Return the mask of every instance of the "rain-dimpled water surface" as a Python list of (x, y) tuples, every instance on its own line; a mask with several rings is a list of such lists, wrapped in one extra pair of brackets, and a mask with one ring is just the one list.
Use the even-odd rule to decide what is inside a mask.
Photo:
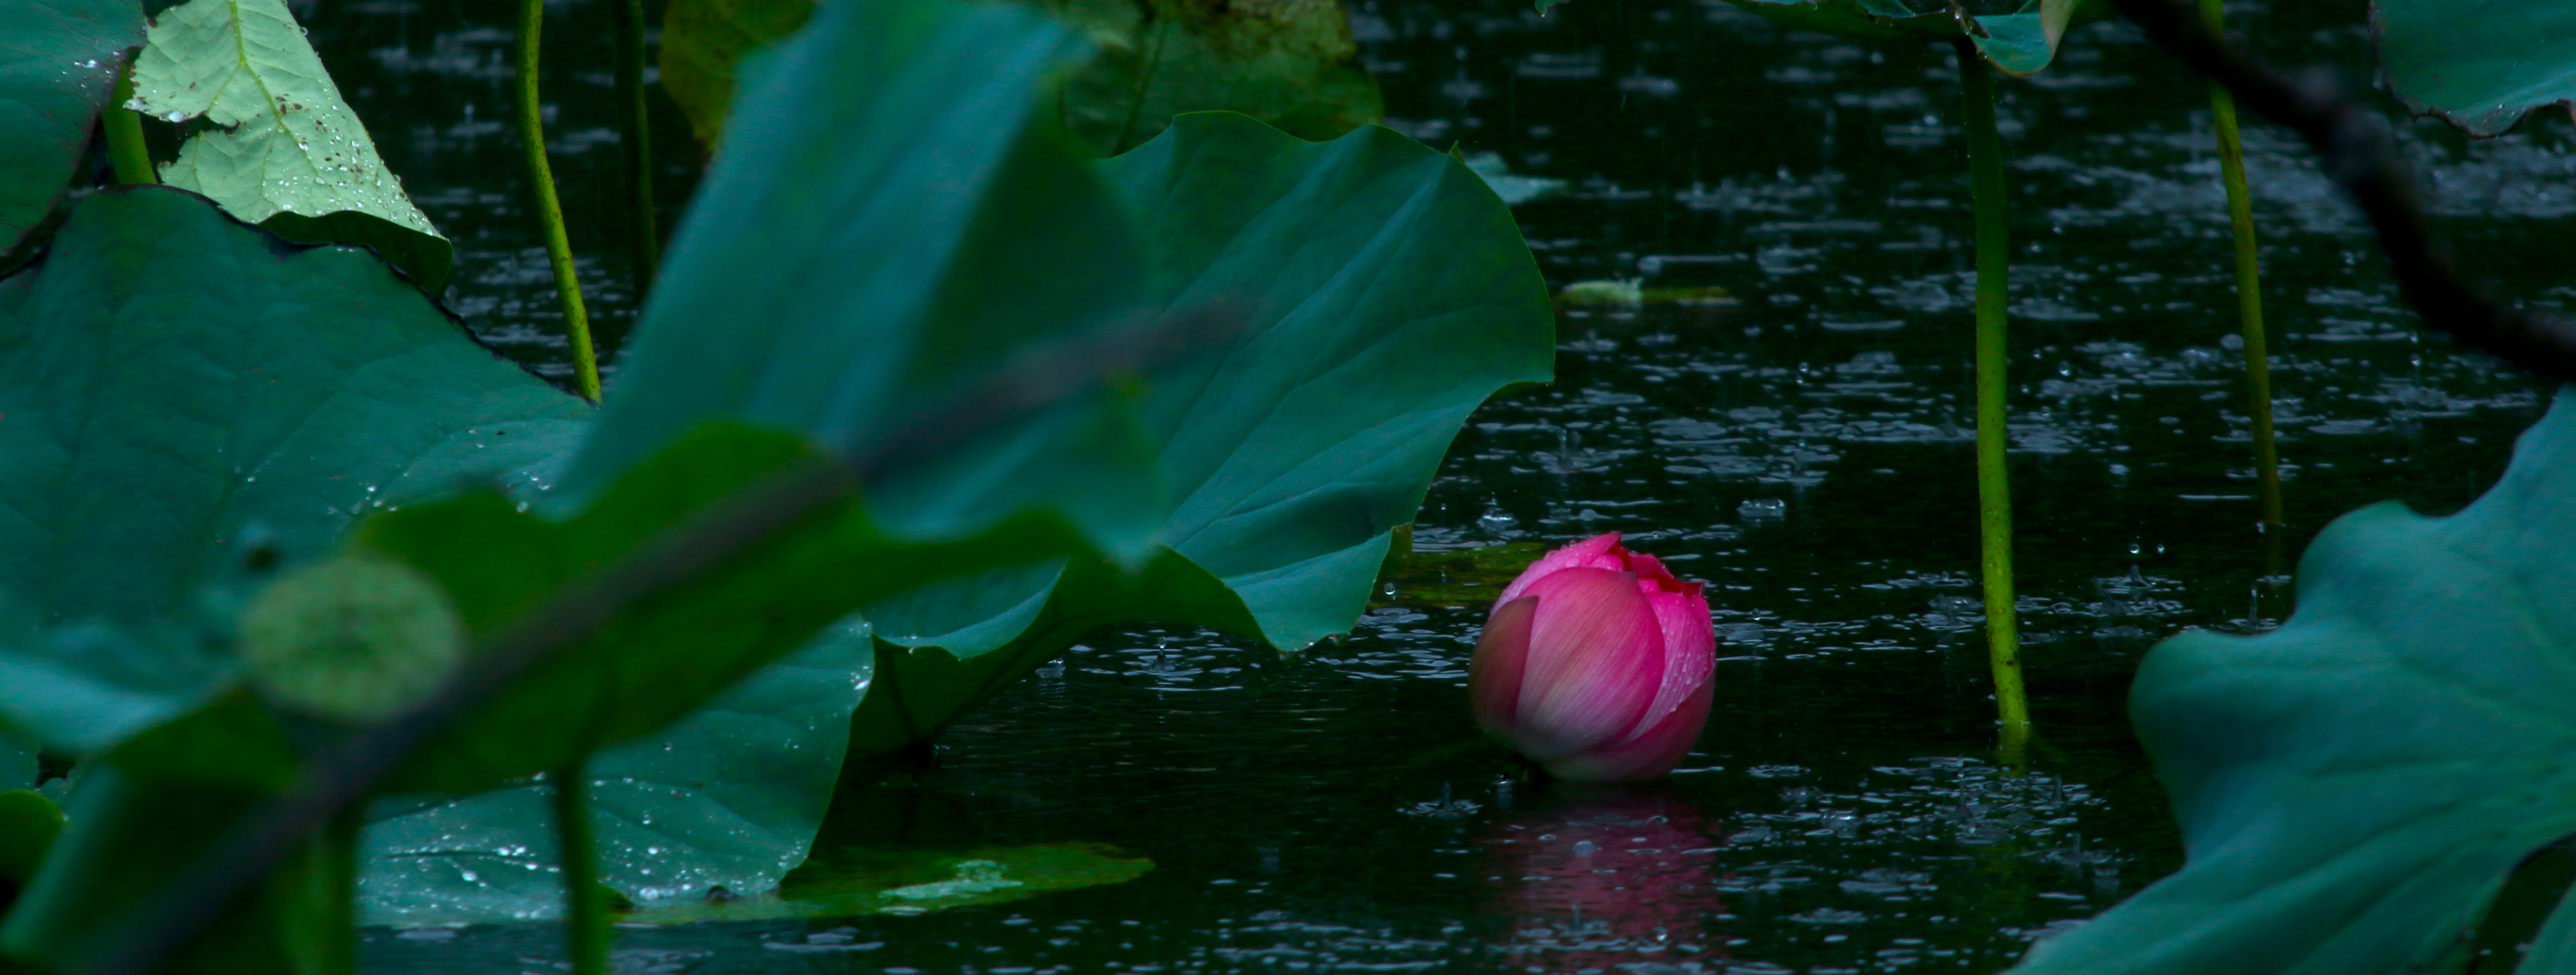
[[(2123, 715), (2127, 678), (2153, 641), (2190, 625), (2240, 632), (2277, 623), (2291, 597), (2271, 576), (2336, 513), (2388, 497), (2447, 512), (2488, 484), (2541, 401), (2536, 384), (2424, 336), (2396, 298), (2362, 224), (2287, 137), (2259, 126), (2247, 132), (2264, 249), (2290, 532), (2259, 536), (2227, 235), (2205, 90), (2116, 23), (2078, 29), (2047, 74), (2000, 84), (2014, 208), (2012, 452), (2024, 654), (2040, 736), (2018, 774), (1998, 757), (1978, 595), (1971, 435), (1969, 204), (1948, 48), (1873, 49), (1777, 28), (1714, 0), (1576, 0), (1544, 18), (1509, 0), (1375, 1), (1351, 10), (1395, 127), (1499, 174), (1550, 284), (1633, 278), (1647, 290), (1724, 288), (1732, 300), (1565, 309), (1556, 385), (1501, 396), (1464, 429), (1422, 513), (1412, 555), (1349, 637), (1283, 656), (1192, 631), (1105, 633), (973, 715), (941, 741), (933, 768), (842, 795), (816, 856), (861, 844), (1004, 850), (1068, 844), (1154, 864), (1138, 879), (985, 906), (852, 918), (620, 929), (619, 971), (950, 973), (1228, 971), (1989, 972), (2177, 867), (2180, 849), (2161, 793)], [(1709, 586), (1721, 640), (1715, 713), (1698, 750), (1666, 784), (1588, 792), (1518, 781), (1509, 756), (1478, 743), (1465, 709), (1465, 663), (1495, 585), (1542, 547), (1610, 530)], [(459, 249), (452, 307), (495, 346), (561, 376), (560, 328), (508, 121), (508, 5), (482, 0), (319, 0), (298, 9), (394, 169)], [(2560, 308), (2576, 186), (2563, 116), (2485, 144), (2395, 117), (2466, 265), (2542, 308)], [(585, 281), (611, 350), (634, 313), (620, 241), (605, 2), (574, 0), (549, 9), (549, 132)], [(366, 932), (367, 965), (375, 972), (543, 972), (561, 967), (560, 931), (543, 923)], [(2361, 2), (2229, 8), (2276, 63), (2338, 63), (2369, 77)], [(698, 166), (682, 120), (663, 102), (655, 118), (665, 198), (677, 203)]]

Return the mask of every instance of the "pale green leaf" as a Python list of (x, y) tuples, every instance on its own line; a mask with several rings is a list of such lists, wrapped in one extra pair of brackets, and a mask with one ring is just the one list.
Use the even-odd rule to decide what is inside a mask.
[(132, 109), (173, 122), (202, 118), (214, 128), (194, 134), (160, 173), (167, 184), (205, 194), (241, 220), (260, 224), (291, 239), (365, 244), (374, 247), (433, 295), (445, 287), (453, 250), (402, 190), (400, 179), (387, 169), (358, 118), (345, 101), (283, 0), (192, 0), (161, 13), (149, 30), (147, 44), (135, 64)]

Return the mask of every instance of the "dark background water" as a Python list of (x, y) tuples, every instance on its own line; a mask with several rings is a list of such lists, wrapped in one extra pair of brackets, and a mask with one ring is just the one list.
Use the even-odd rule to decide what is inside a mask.
[[(1511, 783), (1508, 759), (1470, 744), (1463, 670), (1484, 607), (1446, 605), (1452, 591), (1399, 584), (1349, 637), (1286, 656), (1191, 632), (1106, 634), (967, 720), (912, 785), (845, 795), (823, 843), (1106, 843), (1153, 858), (1158, 869), (1133, 882), (920, 916), (621, 930), (620, 970), (957, 972), (1226, 970), (1995, 971), (2048, 931), (2094, 914), (2179, 865), (2179, 839), (2122, 708), (2129, 674), (2155, 640), (2191, 625), (2243, 633), (2285, 612), (2258, 535), (2227, 236), (2205, 91), (2120, 24), (2076, 30), (2057, 68), (2000, 86), (2013, 193), (2013, 466), (2025, 656), (2041, 738), (2023, 775), (1998, 768), (1977, 590), (1971, 430), (1968, 198), (1948, 48), (1870, 48), (1780, 29), (1714, 0), (1577, 0), (1542, 18), (1515, 0), (1372, 1), (1351, 9), (1395, 126), (1437, 146), (1496, 153), (1516, 171), (1568, 181), (1568, 193), (1517, 209), (1550, 283), (1607, 278), (1730, 289), (1740, 307), (1570, 310), (1562, 320), (1558, 383), (1495, 401), (1464, 430), (1420, 518), (1423, 555), (1616, 531), (1709, 586), (1722, 638), (1716, 710), (1699, 750), (1667, 784), (1591, 793)], [(2398, 302), (2363, 226), (2290, 139), (2249, 130), (2290, 518), (2286, 558), (2338, 513), (2391, 497), (2432, 513), (2458, 508), (2491, 481), (2545, 398), (2537, 385), (2422, 334)], [(298, 10), (391, 166), (460, 251), (450, 305), (505, 351), (562, 376), (560, 325), (508, 118), (509, 5), (476, 0), (318, 0)], [(2474, 143), (2389, 107), (2463, 259), (2512, 295), (2560, 309), (2576, 187), (2560, 114), (2493, 142)], [(610, 362), (635, 306), (623, 257), (605, 3), (575, 0), (549, 6), (549, 132), (582, 273)], [(367, 935), (369, 968), (384, 972), (551, 970), (559, 934), (540, 925)], [(2371, 72), (2362, 3), (2230, 6), (2267, 58)], [(676, 215), (698, 163), (683, 121), (656, 95), (664, 212)]]

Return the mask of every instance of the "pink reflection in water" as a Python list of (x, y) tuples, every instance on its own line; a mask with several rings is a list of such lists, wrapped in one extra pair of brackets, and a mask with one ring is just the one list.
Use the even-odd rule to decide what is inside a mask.
[(1514, 918), (1514, 938), (1504, 946), (1506, 969), (1554, 972), (1619, 971), (1645, 963), (1711, 962), (1723, 959), (1727, 910), (1713, 887), (1722, 880), (1713, 870), (1721, 830), (1690, 805), (1659, 790), (1549, 796), (1532, 809), (1494, 826), (1474, 840), (1488, 860), (1489, 911)]

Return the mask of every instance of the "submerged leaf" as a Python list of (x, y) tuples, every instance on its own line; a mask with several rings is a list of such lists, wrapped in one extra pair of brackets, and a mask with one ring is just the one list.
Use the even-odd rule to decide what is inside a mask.
[[(2319, 536), (2300, 563), (2297, 612), (2278, 630), (2252, 639), (2193, 631), (2160, 644), (2143, 663), (2130, 696), (2133, 719), (2173, 800), (2189, 858), (2184, 868), (2078, 929), (2036, 945), (2017, 973), (2437, 972), (2524, 855), (2576, 831), (2576, 655), (2576, 491), (2576, 400), (2563, 392), (2549, 414), (2521, 438), (2504, 478), (2468, 508), (2445, 518), (2423, 518), (2390, 501), (2343, 516)], [(2576, 899), (2559, 904), (2535, 951), (2561, 965), (2576, 924)]]
[(364, 127), (345, 102), (283, 0), (190, 0), (155, 17), (147, 44), (135, 64), (133, 109), (174, 122), (199, 118), (216, 127), (192, 136), (160, 174), (169, 185), (206, 194), (236, 216), (295, 240), (371, 245), (433, 295), (445, 289), (453, 248), (417, 209), (378, 155)]
[(2530, 110), (2551, 105), (2576, 105), (2576, 6), (2560, 0), (2377, 0), (2371, 7), (2372, 27), (2391, 90), (2415, 112), (2439, 116), (2477, 137), (2499, 135), (2515, 126)]
[(954, 908), (1006, 903), (1052, 892), (1122, 883), (1142, 876), (1155, 867), (1151, 860), (1112, 846), (1078, 842), (1006, 847), (926, 848), (891, 846), (835, 846), (821, 851), (774, 893), (645, 909), (620, 919), (632, 923), (671, 924), (884, 915), (913, 915)]
[(125, 53), (143, 37), (142, 8), (135, 0), (13, 0), (0, 4), (0, 253), (5, 253), (44, 218), (73, 176), (101, 109), (110, 99)]

